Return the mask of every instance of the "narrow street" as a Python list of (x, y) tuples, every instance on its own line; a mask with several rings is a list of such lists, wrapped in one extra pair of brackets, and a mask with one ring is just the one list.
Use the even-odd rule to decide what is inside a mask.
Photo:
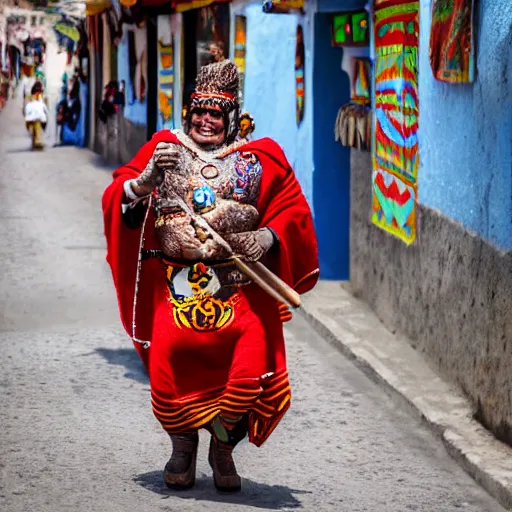
[(317, 334), (299, 317), (287, 329), (288, 356), (294, 394), (292, 408), (266, 445), (259, 450), (245, 442), (235, 451), (238, 468), (244, 479), (242, 493), (233, 496), (216, 493), (206, 460), (207, 436), (201, 437), (197, 488), (183, 493), (170, 492), (162, 483), (161, 472), (171, 452), (170, 442), (151, 413), (148, 381), (134, 350), (120, 326), (115, 295), (105, 257), (100, 197), (111, 176), (93, 153), (72, 147), (54, 148), (49, 145), (44, 152), (32, 152), (21, 114), (21, 104), (13, 99), (0, 115), (0, 149), (2, 157), (0, 180), (0, 251), (1, 271), (0, 370), (0, 511), (5, 512), (155, 512), (290, 510), (316, 511), (421, 512), (493, 512), (504, 510), (453, 462), (437, 439)]

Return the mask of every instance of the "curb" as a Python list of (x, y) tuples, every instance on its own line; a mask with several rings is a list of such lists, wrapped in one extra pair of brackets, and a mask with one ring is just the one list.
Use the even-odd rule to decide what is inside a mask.
[[(390, 395), (404, 404), (431, 429), (442, 441), (448, 453), (468, 474), (507, 510), (512, 510), (512, 448), (496, 439), (473, 418), (473, 409), (467, 398), (432, 371), (424, 359), (405, 339), (394, 335), (385, 329), (369, 307), (354, 297), (338, 283), (319, 283), (320, 292), (316, 289), (303, 297), (303, 307), (299, 310), (301, 315), (316, 331)], [(335, 319), (341, 310), (335, 306), (343, 302), (342, 312), (350, 320), (351, 315), (360, 319), (363, 315), (373, 328), (369, 336), (350, 325)], [(318, 306), (327, 303), (331, 306)]]

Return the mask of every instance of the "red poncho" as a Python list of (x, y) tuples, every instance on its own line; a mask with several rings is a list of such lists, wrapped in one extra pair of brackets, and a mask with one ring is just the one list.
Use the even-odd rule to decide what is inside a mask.
[[(234, 418), (247, 414), (249, 421), (249, 440), (259, 446), (265, 441), (289, 407), (291, 395), (287, 371), (283, 330), (277, 303), (254, 284), (242, 288), (235, 308), (235, 320), (225, 327), (213, 332), (196, 332), (178, 325), (173, 319), (166, 281), (166, 268), (159, 259), (149, 259), (141, 263), (136, 305), (134, 309), (134, 295), (142, 229), (128, 229), (122, 219), (123, 184), (127, 180), (137, 177), (144, 169), (159, 142), (181, 143), (171, 131), (161, 131), (145, 144), (131, 162), (115, 171), (113, 181), (102, 197), (108, 263), (111, 268), (119, 304), (121, 319), (127, 333), (137, 340), (151, 341), (151, 346), (145, 350), (139, 342), (135, 345), (149, 372), (154, 414), (168, 433), (186, 432), (206, 425), (217, 415)], [(317, 244), (310, 209), (293, 172), (281, 148), (272, 139), (262, 139), (239, 146), (234, 150), (254, 153), (260, 160), (262, 171), (257, 208), (260, 214), (260, 227), (271, 227), (279, 238), (279, 247), (266, 262), (270, 269), (300, 293), (304, 293), (315, 286), (318, 276)], [(159, 249), (155, 233), (153, 212), (149, 211), (144, 234), (144, 249)]]

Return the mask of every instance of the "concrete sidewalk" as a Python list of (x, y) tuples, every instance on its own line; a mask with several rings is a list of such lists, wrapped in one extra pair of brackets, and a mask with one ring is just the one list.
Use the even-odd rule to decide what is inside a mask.
[(369, 307), (351, 295), (349, 284), (323, 281), (311, 292), (303, 297), (303, 314), (316, 330), (375, 381), (382, 385), (387, 391), (410, 406), (442, 440), (448, 452), (468, 473), (506, 508), (512, 511), (512, 448), (498, 441), (473, 418), (474, 409), (462, 392), (442, 379), (433, 369), (422, 355), (414, 349), (406, 339), (388, 331)]

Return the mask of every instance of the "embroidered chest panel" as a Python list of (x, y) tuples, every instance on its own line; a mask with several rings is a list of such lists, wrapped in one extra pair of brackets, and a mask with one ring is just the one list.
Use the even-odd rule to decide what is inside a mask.
[(157, 217), (163, 214), (178, 211), (172, 200), (174, 194), (179, 195), (193, 206), (196, 213), (204, 213), (213, 209), (219, 200), (231, 200), (243, 204), (256, 206), (260, 191), (261, 165), (255, 154), (246, 152), (234, 152), (222, 158), (209, 157), (206, 151), (198, 154), (180, 145), (178, 167), (172, 172), (166, 173), (163, 185), (159, 188), (155, 203)]
[(195, 216), (202, 216), (212, 229), (220, 235), (256, 230), (259, 222), (259, 214), (256, 207), (260, 191), (262, 167), (257, 157), (251, 153), (235, 151), (226, 155), (221, 152), (208, 152), (184, 145), (175, 147), (178, 152), (178, 162), (175, 168), (165, 173), (163, 182), (156, 192), (154, 203), (156, 221), (155, 226), (164, 256), (172, 260), (201, 261), (217, 261), (229, 258), (229, 254), (216, 243), (179, 204), (184, 201)]

